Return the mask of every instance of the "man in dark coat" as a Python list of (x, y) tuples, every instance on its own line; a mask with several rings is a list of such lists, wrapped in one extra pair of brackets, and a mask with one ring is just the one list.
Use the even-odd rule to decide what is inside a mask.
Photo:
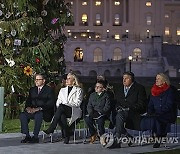
[[(39, 141), (38, 135), (40, 130), (43, 119), (46, 121), (51, 121), (52, 118), (54, 114), (55, 99), (55, 95), (54, 94), (53, 89), (46, 85), (45, 84), (45, 80), (44, 76), (40, 74), (36, 74), (35, 79), (35, 87), (30, 88), (29, 93), (25, 106), (25, 110), (20, 115), (21, 128), (21, 132), (26, 135), (24, 139), (20, 141), (22, 142), (20, 143), (29, 143), (27, 142), (34, 143), (38, 143)], [(35, 127), (34, 125), (33, 137), (30, 136), (29, 131), (28, 124), (30, 120), (30, 119), (34, 119)]]
[(122, 84), (117, 92), (116, 99), (117, 99), (116, 108), (117, 113), (116, 118), (116, 137), (120, 138), (122, 134), (123, 134), (130, 137), (130, 136), (127, 132), (124, 126), (124, 124), (126, 124), (126, 128), (137, 130), (140, 130), (140, 126), (141, 114), (145, 113), (146, 112), (147, 100), (146, 92), (144, 86), (141, 85), (134, 80), (134, 74), (131, 72), (125, 72), (123, 75), (123, 84)]
[(106, 120), (108, 115), (110, 112), (110, 108), (111, 108), (109, 96), (105, 90), (106, 85), (104, 81), (102, 80), (98, 81), (97, 82), (95, 88), (95, 92), (93, 92), (90, 96), (88, 103), (87, 108), (88, 115), (85, 116), (85, 121), (89, 129), (91, 137), (90, 139), (90, 143), (94, 143), (97, 137), (97, 132), (95, 127), (94, 126), (95, 119), (98, 126), (99, 134), (100, 136), (104, 134), (105, 132), (104, 123), (105, 125), (105, 120)]

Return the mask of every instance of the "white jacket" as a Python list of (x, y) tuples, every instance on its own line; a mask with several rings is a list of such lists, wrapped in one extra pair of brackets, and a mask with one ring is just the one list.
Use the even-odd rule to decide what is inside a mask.
[(82, 104), (83, 96), (83, 92), (81, 88), (73, 86), (72, 90), (70, 92), (68, 96), (68, 86), (64, 88), (61, 88), (59, 92), (57, 102), (56, 100), (56, 104), (57, 108), (60, 104), (68, 105), (66, 106), (72, 107), (72, 113), (71, 117), (69, 121), (69, 125), (70, 125), (79, 118), (80, 118), (82, 114), (82, 110), (80, 108), (81, 102)]

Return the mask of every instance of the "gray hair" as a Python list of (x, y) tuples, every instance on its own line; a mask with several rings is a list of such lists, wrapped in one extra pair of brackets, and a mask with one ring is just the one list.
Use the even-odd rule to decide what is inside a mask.
[(69, 76), (69, 75), (73, 76), (75, 83), (74, 81), (74, 86), (79, 87), (81, 87), (82, 86), (80, 82), (79, 81), (78, 77), (75, 75), (77, 74), (75, 74), (71, 72), (66, 75)]
[(170, 81), (168, 76), (163, 73), (158, 73), (157, 75), (161, 76), (163, 81), (168, 85), (170, 85)]

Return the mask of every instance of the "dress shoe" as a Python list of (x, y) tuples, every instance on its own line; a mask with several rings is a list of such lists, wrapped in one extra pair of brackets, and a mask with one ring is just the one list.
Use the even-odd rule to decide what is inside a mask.
[(33, 136), (31, 140), (31, 141), (28, 142), (30, 143), (39, 143), (39, 139), (40, 138), (36, 137)]
[(70, 137), (65, 137), (64, 140), (64, 144), (68, 144), (70, 139)]
[(160, 147), (160, 143), (158, 143), (156, 142), (153, 146), (153, 148), (159, 148)]
[(26, 136), (22, 141), (21, 139), (21, 143), (27, 143), (31, 141), (32, 139), (30, 136)]
[(90, 144), (92, 144), (96, 141), (97, 135), (98, 134), (95, 134), (91, 136), (90, 140)]
[(131, 135), (127, 133), (126, 136), (128, 139), (128, 146), (130, 147), (133, 143), (133, 136), (131, 136)]

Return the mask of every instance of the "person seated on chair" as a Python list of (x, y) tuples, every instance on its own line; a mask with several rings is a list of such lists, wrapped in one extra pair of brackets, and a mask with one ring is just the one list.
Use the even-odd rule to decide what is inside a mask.
[(105, 133), (105, 127), (104, 129), (105, 120), (106, 120), (108, 115), (110, 112), (111, 105), (110, 104), (110, 100), (108, 95), (106, 91), (105, 92), (106, 84), (103, 80), (98, 80), (95, 87), (95, 92), (94, 92), (90, 95), (87, 107), (88, 115), (86, 115), (84, 119), (89, 129), (91, 137), (90, 139), (90, 143), (94, 143), (94, 142), (96, 139), (98, 134), (97, 133), (96, 129), (94, 125), (96, 119), (96, 122), (98, 126), (99, 135), (101, 136), (102, 135)]
[(156, 134), (157, 140), (153, 146), (153, 148), (159, 148), (160, 146), (160, 141), (162, 137), (166, 137), (168, 124), (173, 123), (175, 120), (177, 115), (176, 114), (177, 109), (176, 106), (174, 93), (173, 89), (170, 85), (170, 83), (169, 79), (166, 75), (162, 73), (158, 73), (156, 76), (156, 80), (154, 85), (153, 85), (151, 89), (151, 93), (149, 102), (148, 107), (148, 112), (147, 110), (148, 115), (154, 115), (153, 122), (154, 126), (152, 131)]
[[(44, 133), (48, 134), (53, 133), (56, 128), (57, 124), (60, 124), (61, 127), (64, 132), (63, 132), (65, 139), (64, 138), (64, 143), (67, 144), (69, 143), (70, 135), (70, 125), (74, 122), (79, 118), (81, 117), (81, 112), (80, 106), (82, 102), (83, 96), (83, 92), (81, 87), (80, 89), (80, 84), (75, 74), (71, 73), (70, 72), (67, 76), (66, 82), (66, 86), (65, 88), (61, 88), (59, 92), (58, 98), (56, 103), (57, 109), (54, 116), (53, 120), (47, 130), (44, 130)], [(70, 119), (69, 123), (67, 122), (67, 118), (71, 118)]]
[[(52, 117), (53, 117), (55, 102), (55, 95), (53, 91), (53, 89), (46, 85), (45, 84), (45, 80), (46, 82), (44, 75), (40, 74), (36, 74), (35, 77), (35, 87), (30, 88), (29, 93), (25, 106), (25, 110), (20, 115), (21, 129), (21, 133), (25, 134), (26, 136), (22, 141), (21, 139), (21, 143), (29, 143), (27, 142), (34, 143), (39, 143), (39, 139), (38, 136), (41, 126), (43, 119), (46, 121), (51, 121)], [(35, 123), (33, 134), (35, 135), (31, 138), (31, 137), (29, 133), (28, 122), (29, 124), (30, 119), (34, 119), (34, 123)]]
[[(117, 111), (116, 118), (116, 128), (115, 130), (117, 139), (123, 136), (124, 136), (132, 138), (132, 136), (127, 132), (126, 128), (132, 129), (135, 130), (140, 130), (141, 113), (142, 114), (146, 112), (147, 100), (145, 88), (144, 86), (136, 82), (135, 79), (134, 74), (131, 72), (126, 72), (124, 73), (123, 74), (123, 83), (118, 89), (116, 92), (116, 101), (117, 99), (116, 106), (116, 113)], [(129, 147), (132, 143), (133, 142), (129, 142)]]

